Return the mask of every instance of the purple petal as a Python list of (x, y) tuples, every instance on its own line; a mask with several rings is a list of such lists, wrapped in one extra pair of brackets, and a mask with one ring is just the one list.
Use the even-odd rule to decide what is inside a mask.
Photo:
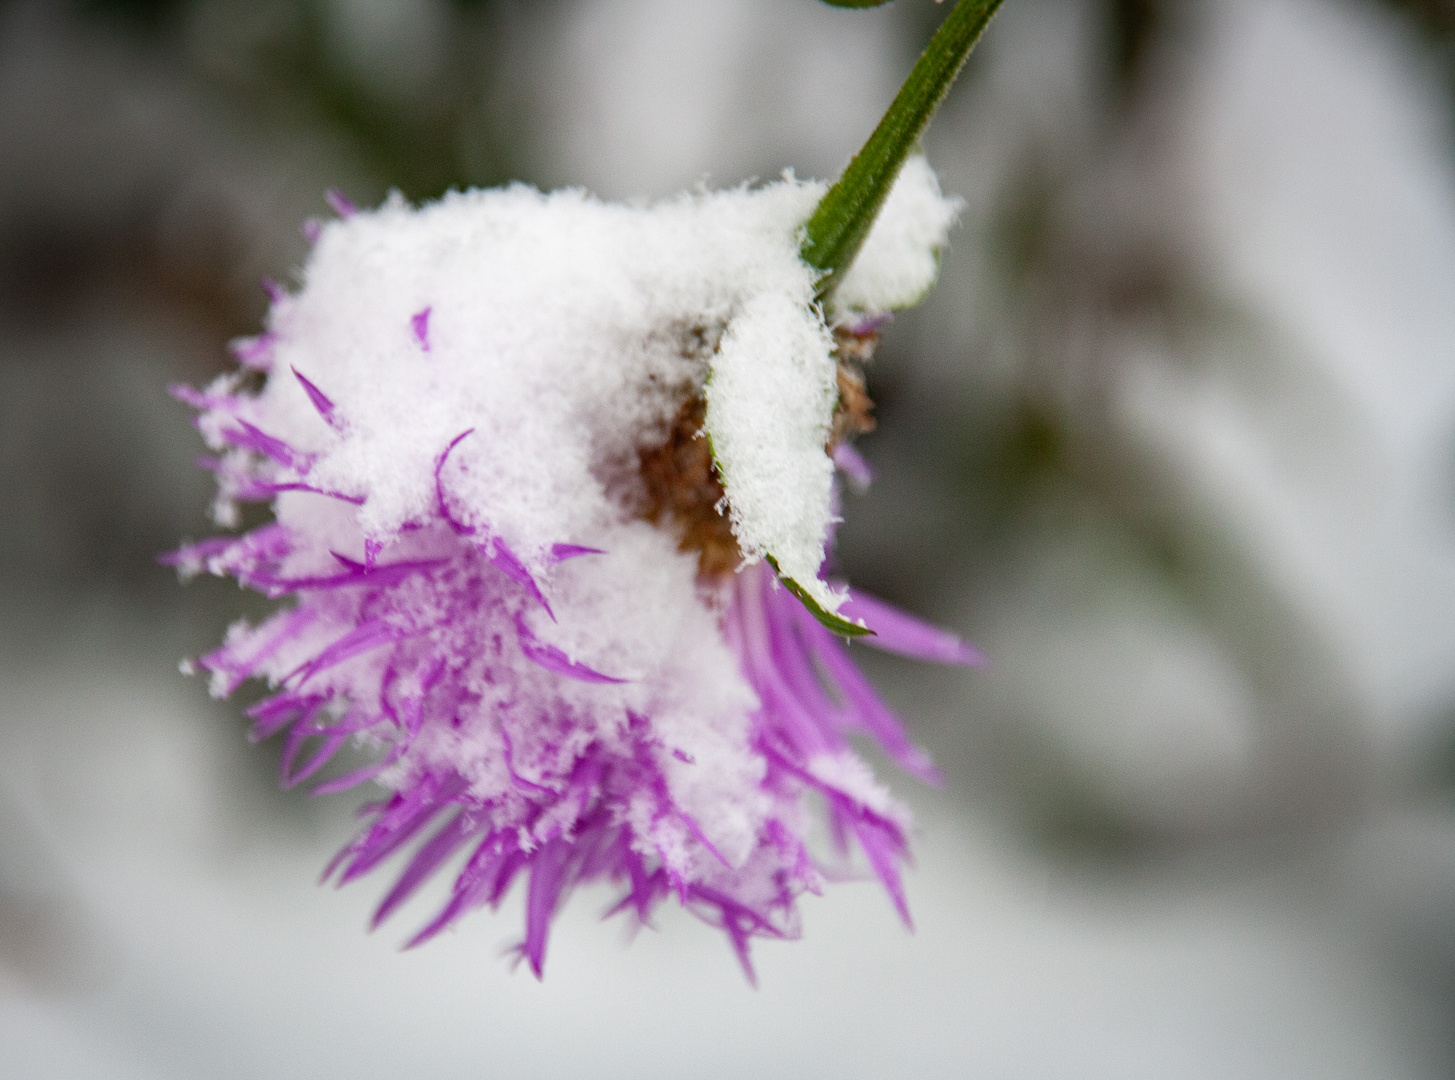
[[(350, 732), (312, 730), (305, 724), (300, 722), (290, 733), (284, 754), (280, 760), (280, 785), (285, 789), (290, 789), (313, 775), (333, 758), (349, 737)], [(294, 772), (293, 765), (300, 748), (307, 739), (315, 736), (321, 737), (323, 742), (306, 765)]]
[(845, 328), (852, 334), (858, 336), (867, 336), (876, 332), (893, 320), (893, 313), (881, 313), (874, 315), (853, 317), (845, 324)]
[(536, 853), (532, 864), (526, 900), (526, 934), (524, 952), (537, 979), (541, 978), (550, 922), (567, 881), (567, 867), (571, 852), (571, 842), (558, 838), (545, 843)]
[(905, 854), (906, 845), (903, 834), (896, 824), (864, 806), (852, 795), (837, 788), (768, 747), (764, 747), (768, 756), (783, 768), (825, 794), (829, 802), (832, 823), (836, 832), (847, 827), (853, 831), (875, 872), (888, 892), (906, 926), (912, 929), (913, 925), (898, 870), (898, 861)]
[(194, 562), (203, 563), (215, 556), (220, 555), (242, 542), (240, 537), (223, 536), (184, 545), (173, 551), (163, 553), (156, 558), (160, 565), (176, 566)]
[(322, 230), (322, 224), (318, 219), (310, 217), (304, 220), (301, 225), (300, 230), (307, 243), (311, 246), (316, 245), (321, 236)]
[(629, 884), (629, 891), (619, 902), (605, 912), (603, 918), (608, 918), (630, 907), (634, 908), (639, 922), (647, 925), (652, 907), (667, 895), (668, 889), (665, 871), (659, 867), (648, 874), (641, 855), (630, 847), (630, 832), (623, 829), (619, 836), (618, 865), (625, 865)]
[(179, 383), (172, 383), (167, 386), (168, 394), (175, 399), (181, 401), (198, 409), (207, 409), (212, 407), (212, 400), (206, 395), (187, 384)]
[(553, 564), (590, 554), (606, 554), (605, 550), (579, 545), (558, 543), (551, 546), (550, 553), (550, 560)]
[(334, 411), (335, 407), (333, 402), (313, 383), (299, 372), (296, 367), (291, 367), (293, 374), (304, 390), (313, 406), (322, 418), (331, 426), (336, 426)]
[(435, 483), (437, 507), (441, 516), (456, 534), (464, 536), (473, 536), (477, 533), (474, 528), (466, 525), (455, 516), (450, 507), (444, 490), (442, 474), (446, 462), (459, 443), (474, 432), (475, 428), (470, 428), (454, 437), (436, 461), (435, 470)]
[(747, 979), (753, 987), (757, 986), (756, 975), (751, 963), (749, 948), (751, 937), (755, 934), (780, 938), (784, 936), (767, 918), (747, 905), (718, 890), (695, 884), (690, 889), (690, 898), (698, 908), (705, 904), (715, 909), (718, 918), (706, 920), (716, 924), (727, 933)]
[(432, 307), (427, 306), (412, 316), (410, 320), (413, 336), (424, 352), (430, 352), (429, 325)]
[(853, 725), (871, 733), (902, 768), (928, 783), (938, 785), (943, 782), (942, 776), (927, 754), (910, 741), (898, 719), (884, 703), (850, 657), (844, 643), (825, 628), (803, 606), (791, 602), (779, 592), (768, 597), (768, 609), (797, 622), (798, 631), (812, 655), (819, 677), (833, 684), (843, 702), (842, 707), (832, 709), (829, 719)]
[(394, 643), (407, 635), (377, 619), (373, 619), (361, 624), (285, 677), (284, 682), (296, 679), (299, 686), (314, 676), (360, 654), (385, 645)]
[(897, 764), (923, 781), (937, 786), (943, 782), (942, 775), (927, 754), (911, 742), (896, 716), (882, 701), (871, 685), (848, 656), (840, 643), (826, 633), (815, 654), (844, 694), (854, 717), (862, 727), (873, 735)]
[(488, 557), (493, 564), (510, 578), (523, 586), (532, 597), (543, 607), (550, 618), (555, 621), (554, 613), (533, 577), (525, 566), (505, 542), (497, 538), (491, 541), (491, 550)]
[(553, 789), (533, 782), (520, 775), (514, 765), (514, 745), (507, 726), (502, 724), (499, 732), (502, 744), (503, 757), (505, 765), (513, 783), (526, 792), (531, 792), (551, 798), (558, 793)]
[(404, 944), (404, 949), (413, 949), (429, 941), (468, 910), (488, 902), (491, 881), (482, 880), (463, 885), (457, 880), (455, 893), (436, 917)]
[(439, 866), (480, 831), (481, 827), (469, 814), (461, 812), (442, 827), (418, 850), (389, 892), (378, 905), (371, 919), (371, 929), (376, 928), (417, 890)]
[(301, 608), (280, 613), (260, 626), (245, 639), (248, 644), (255, 644), (261, 636), (263, 641), (250, 656), (243, 657), (235, 647), (226, 645), (198, 659), (197, 664), (205, 669), (225, 676), (223, 697), (230, 695), (284, 644), (295, 638), (317, 619), (317, 612)]
[(456, 774), (444, 779), (427, 779), (406, 795), (396, 796), (366, 833), (339, 853), (333, 864), (334, 868), (347, 859), (349, 864), (340, 876), (339, 885), (344, 884), (366, 873), (421, 830), (467, 788), (467, 782)]
[(200, 410), (235, 410), (240, 403), (233, 394), (221, 394), (207, 393), (181, 383), (168, 384), (167, 390), (170, 396)]
[(346, 219), (357, 213), (357, 206), (338, 189), (330, 187), (325, 194), (326, 202), (338, 217)]
[(541, 641), (529, 630), (522, 616), (517, 615), (515, 621), (520, 647), (527, 658), (552, 673), (592, 683), (621, 684), (630, 680), (608, 676), (570, 659), (564, 652), (555, 646)]
[(349, 558), (336, 551), (330, 550), (331, 557), (348, 571), (360, 575), (367, 574), (372, 568), (366, 563), (357, 561)]
[(414, 948), (432, 938), (465, 911), (485, 903), (498, 903), (518, 872), (529, 864), (531, 857), (520, 851), (510, 836), (493, 832), (485, 837), (470, 858), (456, 880), (452, 897), (434, 919), (405, 944), (405, 948)]
[(710, 840), (706, 836), (694, 818), (684, 812), (678, 811), (677, 818), (682, 821), (693, 837), (699, 841), (721, 864), (729, 870), (733, 869), (732, 865)]
[(838, 748), (830, 739), (830, 732), (792, 690), (775, 652), (765, 605), (777, 602), (796, 603), (785, 590), (778, 589), (773, 575), (765, 571), (741, 575), (738, 580), (737, 601), (742, 617), (732, 621), (732, 627), (740, 637), (737, 650), (749, 677), (763, 702), (763, 710), (803, 757)]
[(278, 339), (274, 332), (269, 331), (260, 335), (235, 339), (229, 343), (229, 350), (240, 365), (251, 369), (266, 372), (271, 368), (272, 352)]
[(865, 643), (879, 649), (917, 659), (947, 664), (970, 666), (981, 666), (985, 661), (981, 653), (954, 634), (934, 626), (883, 601), (855, 590), (841, 608), (841, 614), (850, 619), (861, 619), (875, 632), (875, 636), (863, 638)]
[(303, 492), (331, 498), (358, 506), (364, 504), (365, 498), (322, 488), (302, 482), (274, 482), (255, 480), (248, 480), (245, 490), (249, 495), (245, 496), (239, 491), (238, 498), (249, 498), (253, 501), (265, 500), (284, 492)]
[(307, 467), (308, 456), (301, 454), (285, 442), (267, 434), (245, 420), (237, 419), (239, 427), (223, 429), (221, 434), (233, 445), (260, 453), (278, 463), (287, 467)]
[(905, 926), (912, 931), (913, 924), (898, 868), (898, 860), (904, 850), (903, 839), (887, 825), (869, 820), (859, 820), (854, 822), (854, 831), (873, 869), (889, 894)]
[(336, 575), (290, 578), (279, 577), (261, 573), (244, 573), (239, 576), (249, 585), (276, 597), (289, 592), (311, 590), (325, 590), (356, 586), (384, 587), (396, 584), (413, 574), (445, 565), (446, 560), (401, 561), (368, 568), (361, 564), (345, 560), (335, 554), (350, 567), (346, 573)]
[[(401, 692), (396, 701), (391, 690), (399, 683), (401, 670), (393, 661), (386, 665), (380, 687), (379, 706), (397, 728), (407, 732), (411, 738), (418, 733), (423, 722), (425, 701), (439, 681), (447, 666), (447, 659), (437, 655), (432, 661), (427, 662), (422, 670), (418, 670), (418, 680), (416, 688), (411, 692)], [(407, 746), (409, 739), (399, 745)]]
[[(357, 786), (373, 779), (397, 761), (407, 747), (407, 744), (398, 744), (383, 760), (318, 785), (311, 790), (310, 794), (314, 797), (341, 792)], [(326, 880), (331, 870), (323, 875)]]
[(288, 690), (268, 698), (247, 710), (244, 714), (256, 721), (248, 735), (249, 741), (258, 742), (269, 737), (301, 716), (313, 717), (326, 701), (325, 697), (318, 695), (301, 695)]
[(841, 442), (833, 450), (833, 459), (835, 464), (849, 479), (856, 488), (861, 491), (867, 489), (872, 482), (873, 476), (870, 466), (852, 445), (846, 442)]
[[(808, 616), (815, 626), (820, 626), (809, 611), (783, 590), (769, 587), (763, 594), (763, 616), (768, 633), (775, 672), (802, 707), (822, 722), (832, 724), (841, 707), (828, 696), (820, 672), (815, 670), (802, 636), (806, 632), (810, 641), (817, 641), (820, 636), (805, 626), (798, 625), (800, 612)], [(833, 635), (821, 627), (831, 640)]]
[(380, 586), (396, 584), (412, 574), (429, 570), (445, 565), (448, 560), (442, 559), (416, 560), (402, 560), (397, 562), (382, 564), (358, 563), (334, 552), (329, 553), (349, 571), (348, 576), (361, 583)]

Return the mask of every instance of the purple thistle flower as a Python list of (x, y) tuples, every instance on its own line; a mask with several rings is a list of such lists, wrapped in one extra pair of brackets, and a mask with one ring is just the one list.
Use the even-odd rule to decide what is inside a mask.
[[(851, 749), (849, 734), (869, 735), (907, 772), (934, 783), (939, 774), (853, 664), (846, 645), (780, 583), (761, 556), (825, 543), (833, 508), (831, 442), (843, 467), (865, 482), (868, 471), (842, 440), (868, 427), (866, 404), (842, 388), (868, 350), (862, 327), (836, 340), (807, 303), (814, 275), (797, 260), (793, 232), (819, 189), (791, 183), (632, 210), (518, 189), (461, 195), (416, 212), (396, 203), (323, 226), (300, 294), (276, 293), (265, 348), (240, 352), (243, 365), (270, 370), (263, 392), (251, 396), (230, 376), (202, 392), (178, 388), (216, 454), (220, 522), (233, 522), (235, 501), (272, 501), (276, 520), (247, 534), (189, 544), (163, 558), (185, 575), (208, 571), (291, 603), (258, 626), (234, 625), (221, 647), (195, 661), (220, 697), (259, 677), (272, 692), (249, 710), (254, 740), (284, 735), (279, 781), (289, 787), (314, 777), (350, 741), (373, 750), (375, 764), (316, 786), (323, 793), (373, 780), (388, 792), (324, 873), (342, 885), (398, 854), (403, 865), (373, 916), (379, 925), (452, 859), (463, 858), (443, 907), (408, 942), (420, 945), (475, 907), (496, 906), (518, 878), (525, 882), (525, 934), (518, 953), (541, 975), (552, 917), (576, 885), (608, 881), (622, 893), (615, 907), (644, 922), (669, 897), (725, 932), (749, 976), (750, 939), (796, 937), (798, 895), (821, 890), (825, 874), (806, 842), (816, 795), (844, 857), (856, 845), (909, 922), (900, 876), (911, 819)], [(719, 463), (707, 445), (746, 445), (729, 400), (716, 419), (703, 386), (730, 361), (735, 340), (773, 341), (810, 376), (761, 376), (807, 394), (797, 469), (777, 469), (781, 515), (749, 452)], [(814, 579), (806, 591), (874, 631), (870, 645), (940, 663), (977, 663), (968, 645), (882, 603)], [(407, 358), (429, 340), (429, 317), (449, 322), (426, 370)], [(822, 516), (805, 519), (797, 498), (827, 492)], [(758, 325), (746, 313), (789, 298)], [(757, 535), (780, 535), (782, 548), (762, 550)]]

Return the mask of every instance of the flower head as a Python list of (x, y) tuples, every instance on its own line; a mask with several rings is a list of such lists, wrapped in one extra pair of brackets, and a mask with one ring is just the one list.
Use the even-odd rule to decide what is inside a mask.
[(573, 190), (546, 195), (522, 186), (455, 194), (415, 210), (395, 196), (371, 213), (334, 201), (345, 217), (320, 227), (297, 294), (276, 293), (264, 335), (238, 345), (239, 370), (200, 392), (180, 387), (216, 457), (218, 523), (235, 525), (238, 501), (272, 501), (275, 522), (248, 533), (190, 544), (167, 557), (185, 573), (212, 572), (291, 603), (260, 625), (235, 624), (222, 647), (196, 661), (222, 697), (251, 677), (266, 679), (273, 693), (250, 710), (257, 739), (285, 731), (283, 784), (309, 779), (350, 739), (373, 749), (375, 765), (319, 785), (331, 791), (372, 779), (389, 793), (329, 868), (343, 883), (410, 849), (374, 920), (382, 921), (449, 861), (462, 856), (447, 904), (410, 942), (423, 942), (473, 907), (496, 904), (517, 878), (526, 879), (525, 957), (539, 976), (553, 912), (578, 883), (612, 881), (640, 920), (670, 896), (725, 931), (746, 966), (749, 939), (796, 934), (795, 897), (822, 886), (820, 866), (806, 844), (815, 792), (841, 845), (857, 844), (907, 920), (899, 873), (910, 819), (849, 747), (847, 734), (864, 731), (915, 776), (935, 776), (826, 625), (869, 629), (875, 645), (940, 662), (972, 662), (975, 654), (953, 637), (819, 577), (835, 513), (835, 461), (861, 480), (864, 466), (844, 440), (871, 423), (858, 366), (872, 345), (875, 317), (927, 290), (953, 210), (922, 161), (912, 161), (864, 248), (874, 265), (844, 278), (853, 323), (831, 328), (814, 298), (817, 273), (798, 256), (799, 230), (824, 189), (790, 178), (762, 188), (696, 194), (651, 207), (606, 205)]

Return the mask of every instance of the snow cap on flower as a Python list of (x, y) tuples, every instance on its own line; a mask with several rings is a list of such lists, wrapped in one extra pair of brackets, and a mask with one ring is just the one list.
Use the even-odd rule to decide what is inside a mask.
[[(295, 370), (328, 395), (342, 424), (322, 425), (299, 382), (271, 381), (263, 397), (280, 436), (312, 455), (310, 482), (362, 499), (359, 521), (369, 539), (380, 541), (433, 508), (440, 449), (467, 430), (480, 432), (451, 450), (447, 486), (464, 523), (504, 542), (533, 574), (546, 570), (551, 544), (590, 533), (618, 513), (610, 469), (622, 466), (666, 426), (685, 393), (705, 379), (714, 340), (735, 315), (765, 295), (811, 294), (811, 276), (795, 257), (793, 229), (818, 198), (818, 187), (786, 181), (759, 192), (741, 190), (681, 199), (652, 208), (605, 205), (573, 190), (544, 195), (523, 186), (452, 194), (415, 212), (396, 197), (376, 211), (327, 225), (306, 269), (301, 294), (273, 310), (274, 364)], [(806, 497), (827, 507), (827, 478), (816, 475), (784, 493), (784, 507)], [(826, 423), (833, 401), (817, 403)], [(806, 303), (798, 321), (812, 323)]]
[[(199, 392), (181, 388), (217, 458), (220, 524), (235, 523), (235, 501), (272, 501), (274, 524), (185, 547), (170, 558), (185, 572), (215, 572), (293, 604), (258, 626), (235, 625), (221, 648), (200, 659), (218, 696), (261, 676), (275, 692), (250, 710), (257, 738), (288, 730), (281, 771), (290, 785), (314, 774), (349, 739), (373, 748), (378, 764), (322, 789), (374, 779), (393, 792), (334, 864), (342, 882), (363, 874), (426, 832), (376, 917), (385, 918), (453, 855), (469, 851), (444, 910), (414, 938), (423, 941), (472, 907), (497, 903), (517, 876), (528, 877), (525, 956), (539, 974), (551, 916), (575, 883), (616, 880), (641, 919), (668, 894), (725, 930), (745, 960), (747, 939), (796, 932), (794, 897), (822, 881), (806, 845), (808, 792), (820, 793), (838, 838), (855, 839), (904, 912), (898, 874), (909, 818), (854, 755), (845, 735), (864, 730), (916, 775), (935, 775), (834, 639), (757, 560), (768, 559), (821, 607), (876, 624), (878, 646), (936, 660), (972, 662), (975, 654), (952, 637), (819, 578), (834, 505), (833, 422), (842, 386), (835, 340), (813, 298), (817, 274), (798, 257), (799, 230), (824, 188), (789, 177), (761, 188), (692, 194), (652, 206), (606, 205), (576, 190), (544, 194), (523, 186), (455, 193), (415, 210), (398, 197), (322, 226), (297, 294), (276, 293), (265, 333), (237, 350), (245, 371)], [(898, 288), (917, 273), (902, 237), (880, 238)], [(923, 235), (924, 208), (896, 219)], [(245, 374), (267, 372), (261, 392), (246, 392)], [(866, 284), (863, 294), (892, 299), (892, 290)]]

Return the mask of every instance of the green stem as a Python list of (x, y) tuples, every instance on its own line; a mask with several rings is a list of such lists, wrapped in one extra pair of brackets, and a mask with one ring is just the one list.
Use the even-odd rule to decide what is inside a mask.
[(806, 262), (824, 272), (817, 290), (819, 300), (827, 299), (856, 256), (900, 170), (996, 9), (1002, 0), (961, 0), (939, 27), (872, 135), (820, 202), (806, 226), (801, 255)]

